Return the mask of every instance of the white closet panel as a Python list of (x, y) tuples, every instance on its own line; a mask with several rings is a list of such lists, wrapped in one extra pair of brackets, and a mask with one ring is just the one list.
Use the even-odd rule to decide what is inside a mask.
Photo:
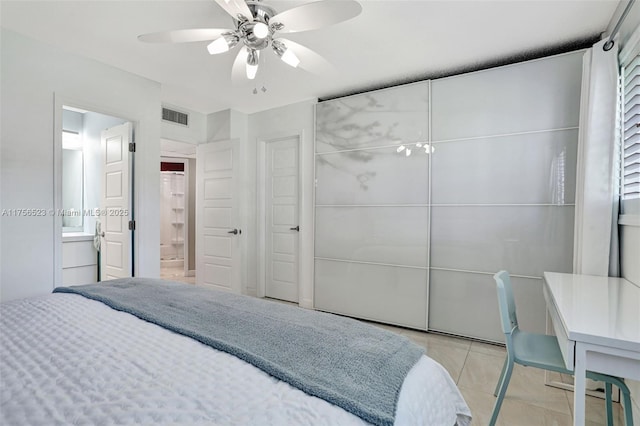
[(563, 128), (578, 126), (581, 85), (582, 52), (578, 52), (497, 68), (432, 81), (432, 140), (434, 141)]
[(316, 212), (316, 228), (323, 231), (316, 233), (315, 244), (315, 257), (325, 258), (362, 261), (389, 264), (427, 267), (428, 253), (428, 223), (429, 211), (428, 207), (317, 207)]
[[(431, 267), (495, 273), (503, 268), (514, 274), (536, 277), (541, 277), (544, 271), (571, 272), (572, 268), (574, 207), (538, 206), (487, 206), (441, 207), (434, 206), (432, 210)], [(470, 299), (468, 304), (473, 305), (474, 301)]]
[(533, 61), (342, 98), (318, 104), (316, 111), (316, 151), (315, 304), (319, 309), (392, 323), (497, 341), (502, 341), (493, 273), (505, 269), (515, 276), (514, 283), (523, 328), (544, 332), (545, 311), (540, 278), (544, 271), (572, 272), (576, 161), (583, 50)]
[(322, 310), (372, 320), (422, 329), (426, 327), (427, 269), (407, 268), (331, 261), (315, 259), (315, 308)]
[(424, 142), (428, 137), (428, 120), (424, 119), (428, 115), (429, 92), (428, 82), (422, 82), (338, 99), (318, 104), (316, 108), (316, 152), (320, 153), (368, 147), (385, 146), (391, 144)]
[(432, 204), (453, 204), (462, 202), (472, 204), (574, 204), (575, 198), (576, 161), (578, 133), (577, 129), (491, 138), (474, 139), (434, 144), (432, 169)]
[[(504, 341), (504, 335), (500, 326), (498, 305), (494, 279), (491, 274), (476, 274), (438, 270), (432, 269), (430, 279), (430, 300), (438, 303), (430, 303), (429, 329), (453, 334), (499, 342)], [(525, 278), (512, 277), (512, 281), (517, 309), (518, 318), (521, 328), (530, 332), (545, 333), (545, 317), (546, 307), (542, 292), (542, 280)]]
[(404, 151), (399, 153), (398, 146), (316, 155), (316, 205), (409, 204), (428, 204), (428, 155), (422, 150), (416, 148), (413, 144), (414, 152), (408, 157)]

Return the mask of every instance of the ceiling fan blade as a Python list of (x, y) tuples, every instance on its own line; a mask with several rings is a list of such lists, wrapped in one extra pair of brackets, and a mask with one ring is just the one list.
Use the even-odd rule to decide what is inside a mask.
[(228, 29), (188, 29), (144, 34), (137, 37), (141, 41), (151, 43), (179, 43), (205, 41), (213, 40), (221, 36), (222, 34), (234, 30)]
[(231, 79), (233, 84), (237, 86), (240, 85), (245, 85), (250, 81), (247, 77), (246, 71), (247, 59), (249, 52), (247, 47), (243, 46), (239, 51), (234, 61), (231, 72)]
[(323, 0), (298, 6), (280, 13), (270, 19), (270, 23), (281, 23), (285, 27), (279, 32), (288, 33), (314, 30), (348, 20), (360, 14), (362, 9), (361, 5), (357, 2), (353, 0)]
[(336, 68), (323, 57), (314, 51), (303, 45), (284, 38), (279, 38), (276, 40), (282, 43), (291, 50), (300, 61), (297, 67), (304, 70), (317, 75), (330, 75), (336, 73)]
[(252, 13), (244, 0), (215, 0), (217, 4), (221, 7), (230, 15), (235, 19), (239, 21), (240, 20), (238, 15), (242, 15), (250, 21), (254, 20), (253, 19)]

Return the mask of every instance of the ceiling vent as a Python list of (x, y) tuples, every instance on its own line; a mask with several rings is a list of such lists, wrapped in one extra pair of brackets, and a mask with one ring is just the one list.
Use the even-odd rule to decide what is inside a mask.
[(162, 107), (162, 120), (166, 121), (185, 126), (188, 126), (188, 114)]

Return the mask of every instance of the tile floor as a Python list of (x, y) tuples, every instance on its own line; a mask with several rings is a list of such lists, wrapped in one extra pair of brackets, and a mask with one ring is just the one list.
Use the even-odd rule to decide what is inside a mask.
[(195, 276), (191, 277), (184, 277), (184, 265), (170, 266), (162, 265), (160, 272), (160, 278), (167, 280), (183, 282), (191, 284), (196, 284)]
[[(499, 377), (506, 355), (504, 347), (481, 343), (458, 338), (371, 323), (380, 327), (405, 335), (417, 343), (425, 347), (427, 355), (437, 361), (445, 367), (454, 379), (473, 414), (472, 425), (486, 426), (491, 416), (495, 399), (493, 392)], [(544, 385), (544, 371), (538, 369), (516, 365), (498, 419), (498, 425), (511, 426), (563, 426), (572, 425), (573, 393), (553, 387)], [(606, 424), (606, 417), (604, 399), (587, 396), (586, 425), (591, 426), (601, 426)], [(619, 403), (614, 403), (614, 425), (624, 425), (622, 408)]]

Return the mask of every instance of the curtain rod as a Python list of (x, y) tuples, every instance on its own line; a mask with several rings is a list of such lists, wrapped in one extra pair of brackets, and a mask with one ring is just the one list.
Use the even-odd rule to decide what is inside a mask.
[(614, 45), (614, 39), (622, 24), (626, 17), (630, 11), (635, 1), (636, 0), (629, 0), (629, 1), (613, 30), (607, 42), (603, 46), (603, 51), (609, 51)]

